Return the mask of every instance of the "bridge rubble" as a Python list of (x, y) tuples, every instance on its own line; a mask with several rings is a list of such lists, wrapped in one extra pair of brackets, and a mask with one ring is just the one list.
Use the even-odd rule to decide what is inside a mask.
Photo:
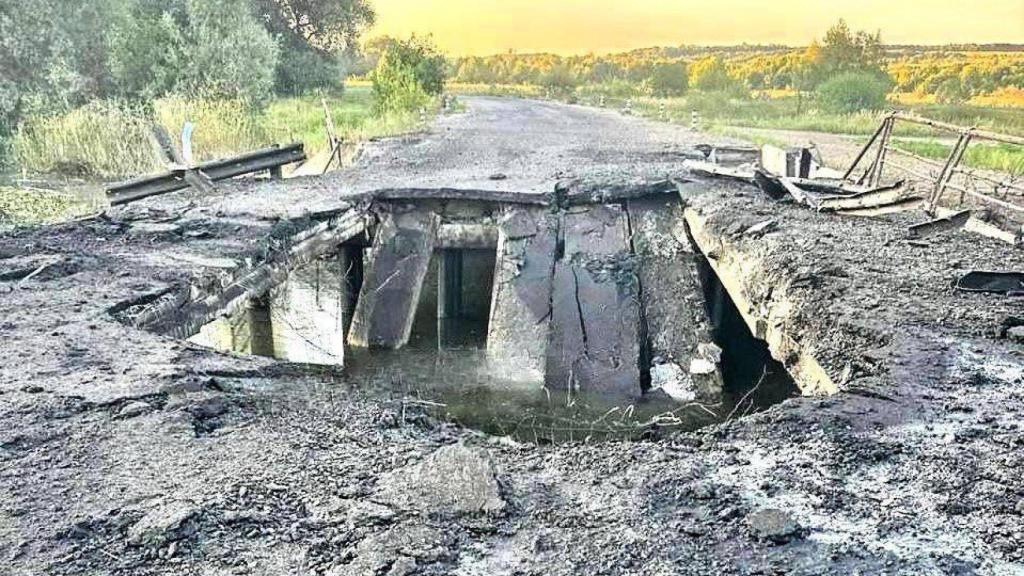
[[(483, 98), (470, 100), (467, 113), (443, 118), (430, 132), (374, 142), (354, 168), (325, 178), (221, 183), (209, 197), (179, 191), (120, 207), (90, 220), (0, 234), (0, 463), (0, 557), (11, 574), (149, 573), (469, 574), (574, 573), (1012, 574), (1024, 563), (1020, 434), (1024, 361), (1011, 332), (1022, 325), (1019, 300), (1002, 293), (956, 289), (969, 271), (1021, 271), (1024, 254), (1009, 244), (957, 228), (909, 239), (906, 230), (923, 219), (912, 211), (857, 218), (773, 200), (753, 184), (704, 178), (684, 165), (698, 136), (644, 120), (572, 106)], [(533, 443), (489, 436), (438, 418), (416, 394), (380, 396), (361, 389), (339, 369), (210, 350), (185, 339), (270, 293), (267, 309), (293, 310), (311, 297), (274, 293), (295, 269), (322, 266), (325, 274), (362, 279), (359, 304), (343, 297), (313, 305), (349, 307), (333, 318), (368, 344), (400, 345), (414, 329), (407, 304), (439, 286), (446, 274), (436, 262), (431, 286), (430, 243), (443, 250), (490, 250), (495, 268), (485, 355), (537, 381), (555, 377), (580, 345), (623, 360), (571, 370), (599, 385), (650, 370), (648, 387), (690, 374), (697, 394), (731, 380), (735, 350), (716, 348), (722, 334), (741, 329), (790, 374), (803, 393), (747, 415), (748, 402), (696, 431), (671, 431), (652, 421), (640, 441)], [(725, 329), (705, 303), (727, 296), (738, 317)], [(564, 313), (575, 333), (551, 341)], [(583, 290), (593, 311), (572, 305)], [(700, 369), (721, 360), (720, 376)], [(389, 295), (387, 278), (401, 279)]]

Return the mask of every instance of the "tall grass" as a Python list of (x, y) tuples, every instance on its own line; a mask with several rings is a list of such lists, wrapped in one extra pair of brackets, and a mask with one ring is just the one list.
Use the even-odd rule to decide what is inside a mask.
[(136, 108), (111, 102), (96, 102), (59, 116), (29, 118), (20, 128), (13, 139), (14, 156), (19, 166), (28, 171), (39, 173), (58, 173), (66, 175), (104, 178), (155, 170), (160, 166), (155, 157), (149, 138), (151, 128), (145, 114)]
[(192, 141), (193, 153), (197, 161), (214, 159), (265, 146), (269, 141), (265, 128), (265, 113), (239, 100), (220, 100), (188, 99), (181, 97), (171, 97), (156, 101), (154, 107), (155, 120), (171, 134), (177, 136), (187, 120), (195, 125)]
[[(303, 142), (310, 156), (327, 147), (323, 107), (320, 95), (277, 99), (263, 109), (253, 109), (241, 101), (167, 98), (153, 102), (151, 111), (114, 102), (97, 102), (59, 116), (31, 118), (21, 126), (14, 138), (15, 157), (20, 168), (31, 173), (68, 175), (104, 179), (116, 179), (162, 170), (163, 164), (151, 142), (151, 127), (156, 122), (176, 137), (186, 120), (194, 123), (193, 152), (197, 161), (219, 158), (279, 143)], [(420, 112), (398, 112), (381, 115), (375, 113), (373, 93), (368, 87), (358, 86), (338, 95), (324, 96), (340, 137), (351, 141), (406, 132), (419, 126)]]

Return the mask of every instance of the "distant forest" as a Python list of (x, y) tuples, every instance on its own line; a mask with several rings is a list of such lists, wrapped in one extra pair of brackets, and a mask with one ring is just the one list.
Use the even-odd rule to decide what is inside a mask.
[(939, 46), (883, 45), (880, 36), (851, 31), (841, 22), (823, 40), (801, 48), (778, 45), (696, 46), (645, 48), (615, 54), (563, 56), (541, 53), (527, 54), (507, 53), (484, 57), (465, 57), (452, 59), (451, 80), (458, 83), (504, 85), (534, 85), (557, 90), (565, 90), (587, 85), (604, 85), (617, 95), (679, 95), (700, 82), (700, 70), (723, 69), (726, 76), (718, 78), (719, 88), (759, 91), (776, 90), (811, 90), (831, 73), (822, 64), (823, 52), (840, 53), (839, 59), (859, 59), (856, 69), (873, 68), (882, 72), (891, 92), (918, 96), (946, 103), (961, 103), (979, 97), (1004, 95), (1014, 103), (1024, 104), (1024, 44), (968, 44)]

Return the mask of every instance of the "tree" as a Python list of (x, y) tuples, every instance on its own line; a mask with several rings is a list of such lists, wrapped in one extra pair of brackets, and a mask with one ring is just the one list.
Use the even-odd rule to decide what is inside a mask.
[(850, 113), (865, 110), (878, 110), (885, 106), (889, 85), (886, 81), (873, 74), (862, 72), (848, 72), (840, 74), (821, 84), (817, 89), (818, 98), (822, 105), (831, 111), (841, 113)]
[(843, 73), (852, 72), (861, 72), (873, 74), (880, 77), (886, 76), (881, 65), (884, 53), (880, 33), (871, 34), (863, 31), (853, 32), (845, 21), (841, 19), (828, 30), (813, 60), (813, 65), (817, 68), (816, 75), (819, 82)]
[(254, 4), (259, 19), (279, 44), (280, 54), (275, 76), (275, 82), (278, 92), (297, 94), (313, 89), (339, 86), (344, 76), (344, 62), (357, 60), (359, 35), (374, 22), (375, 14), (366, 0), (248, 0)]
[(651, 66), (649, 82), (650, 89), (654, 96), (678, 96), (684, 94), (688, 87), (688, 71), (686, 65), (681, 62), (660, 62)]
[(387, 47), (370, 77), (372, 82), (378, 110), (382, 112), (413, 110), (426, 104), (430, 97), (443, 93), (446, 77), (446, 61), (429, 39), (414, 36), (407, 40), (397, 40)]
[(122, 97), (145, 100), (155, 99), (172, 92), (185, 74), (189, 56), (186, 50), (188, 21), (188, 11), (185, 1), (138, 0), (129, 8), (128, 17), (113, 29), (110, 47), (110, 63), (118, 94)]
[(699, 59), (690, 66), (690, 72), (689, 85), (693, 88), (707, 92), (729, 92), (737, 90), (739, 83), (731, 77), (723, 60), (718, 55), (711, 55)]
[(354, 49), (357, 45), (359, 35), (375, 22), (375, 13), (366, 0), (253, 0), (257, 14), (271, 33), (282, 38), (285, 45), (291, 45), (295, 41), (325, 53), (335, 53)]
[(264, 102), (273, 92), (276, 66), (278, 62), (279, 50), (276, 42), (252, 14), (245, 0), (187, 0), (189, 22), (188, 51), (190, 56), (183, 88), (188, 91), (214, 97), (238, 98), (256, 104)]

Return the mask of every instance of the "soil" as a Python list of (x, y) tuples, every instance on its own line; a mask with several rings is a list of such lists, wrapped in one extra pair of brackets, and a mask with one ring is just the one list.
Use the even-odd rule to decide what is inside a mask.
[[(246, 261), (263, 258), (281, 218), (337, 207), (351, 193), (394, 186), (476, 188), (548, 193), (560, 179), (646, 181), (681, 175), (682, 152), (704, 136), (609, 112), (514, 100), (470, 99), (467, 114), (442, 118), (428, 133), (373, 143), (353, 170), (320, 179), (222, 185), (211, 198), (182, 193), (141, 202), (97, 219), (0, 235), (0, 522), (0, 563), (5, 574), (523, 574), (1024, 574), (1024, 435), (1024, 349), (1004, 336), (1024, 315), (1019, 298), (956, 292), (951, 283), (966, 270), (1024, 270), (1024, 254), (996, 241), (952, 231), (921, 242), (903, 239), (917, 213), (856, 220), (771, 202), (753, 190), (712, 183), (701, 196), (688, 198), (689, 210), (707, 226), (706, 255), (739, 263), (740, 280), (754, 316), (775, 319), (803, 353), (812, 354), (840, 390), (834, 396), (793, 398), (766, 411), (693, 432), (654, 434), (647, 441), (534, 445), (488, 436), (433, 419), (414, 403), (368, 397), (337, 373), (214, 352), (124, 326), (112, 313), (176, 287), (221, 282)], [(769, 218), (777, 225), (753, 235), (745, 232)]]

